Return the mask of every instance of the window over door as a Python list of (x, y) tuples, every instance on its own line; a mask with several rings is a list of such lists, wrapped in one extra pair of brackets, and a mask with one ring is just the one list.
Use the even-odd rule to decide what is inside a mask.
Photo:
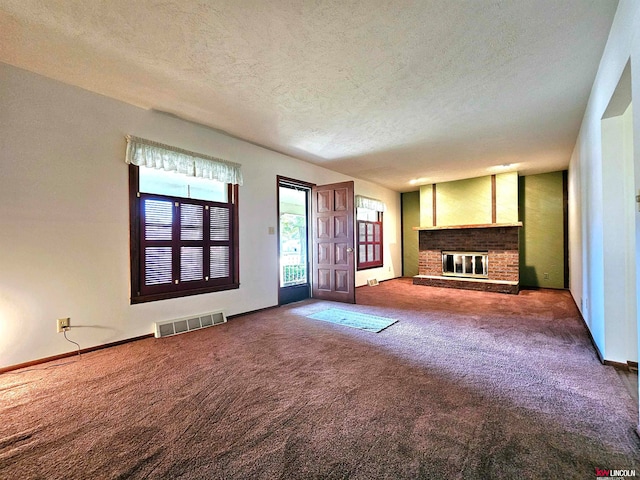
[(234, 185), (188, 177), (155, 169), (130, 165), (131, 271), (131, 302), (137, 303), (237, 288), (239, 287), (237, 209), (238, 187)]
[(382, 212), (366, 208), (358, 207), (356, 211), (357, 237), (357, 269), (360, 270), (383, 266), (383, 233)]

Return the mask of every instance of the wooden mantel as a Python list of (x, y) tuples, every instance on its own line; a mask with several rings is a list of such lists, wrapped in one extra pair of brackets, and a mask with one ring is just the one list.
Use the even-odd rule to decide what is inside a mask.
[(514, 227), (521, 227), (523, 226), (522, 222), (516, 222), (514, 223), (500, 223), (482, 224), (460, 225), (435, 226), (413, 227), (413, 231), (443, 230), (464, 229), (495, 228)]

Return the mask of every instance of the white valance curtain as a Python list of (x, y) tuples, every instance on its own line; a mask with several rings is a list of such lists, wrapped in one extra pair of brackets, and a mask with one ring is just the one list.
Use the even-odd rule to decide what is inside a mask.
[(382, 201), (375, 199), (359, 195), (355, 195), (355, 203), (357, 208), (364, 208), (375, 211), (379, 212), (383, 212), (386, 210), (386, 206)]
[(240, 164), (202, 154), (192, 152), (175, 147), (144, 139), (133, 136), (127, 135), (126, 163), (169, 171), (173, 171), (190, 176), (214, 180), (221, 182), (242, 185), (243, 179)]

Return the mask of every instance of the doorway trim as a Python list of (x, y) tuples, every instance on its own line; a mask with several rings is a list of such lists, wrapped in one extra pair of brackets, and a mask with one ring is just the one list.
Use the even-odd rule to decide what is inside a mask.
[[(283, 305), (311, 297), (311, 260), (310, 256), (311, 234), (311, 191), (315, 184), (283, 176), (276, 175), (277, 213), (277, 252), (278, 266), (277, 273), (278, 305)], [(281, 271), (280, 260), (282, 252), (281, 247), (280, 217), (281, 213), (280, 208), (280, 187), (288, 187), (297, 188), (307, 191), (305, 212), (306, 218), (306, 236), (307, 256), (306, 260), (307, 268), (307, 283), (299, 286), (281, 287)]]

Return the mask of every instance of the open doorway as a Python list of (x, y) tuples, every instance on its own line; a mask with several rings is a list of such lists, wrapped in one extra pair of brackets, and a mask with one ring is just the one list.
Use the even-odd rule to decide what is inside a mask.
[(277, 180), (278, 184), (278, 245), (279, 267), (279, 304), (282, 305), (310, 298), (309, 232), (309, 212), (311, 185), (307, 183), (279, 176)]
[(602, 169), (603, 197), (606, 213), (603, 219), (603, 246), (607, 256), (604, 265), (604, 314), (605, 328), (604, 359), (621, 363), (637, 364), (638, 360), (636, 277), (635, 261), (636, 253), (636, 214), (635, 201), (633, 134), (633, 109), (631, 93), (631, 64), (628, 62), (601, 120)]

